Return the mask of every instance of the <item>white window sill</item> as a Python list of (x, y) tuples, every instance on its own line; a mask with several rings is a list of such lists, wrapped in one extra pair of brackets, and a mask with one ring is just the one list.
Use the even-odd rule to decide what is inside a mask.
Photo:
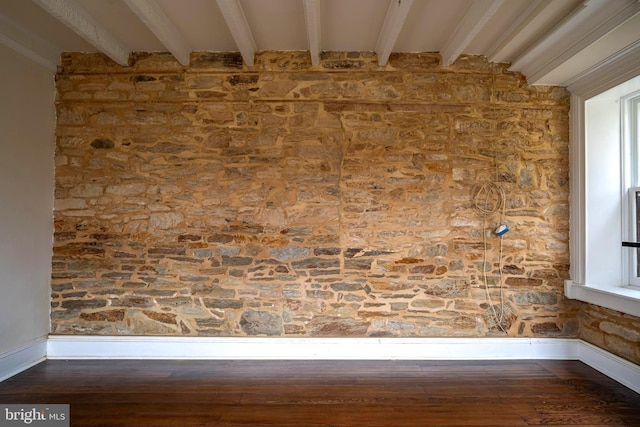
[(634, 316), (640, 317), (640, 292), (637, 288), (623, 287), (599, 287), (577, 284), (570, 280), (565, 280), (565, 296), (570, 299), (574, 299), (611, 309)]

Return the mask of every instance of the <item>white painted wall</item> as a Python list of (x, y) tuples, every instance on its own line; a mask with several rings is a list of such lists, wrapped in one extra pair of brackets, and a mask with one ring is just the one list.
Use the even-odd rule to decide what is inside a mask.
[(620, 132), (620, 110), (619, 97), (611, 96), (600, 96), (586, 102), (585, 108), (586, 169), (586, 184), (588, 191), (586, 198), (586, 272), (586, 283), (602, 286), (622, 286), (622, 211), (621, 204), (622, 190), (620, 161), (621, 157)]
[(50, 72), (23, 56), (0, 45), (0, 316), (0, 359), (46, 337), (49, 331), (50, 282), (53, 226), (55, 94), (54, 76)]

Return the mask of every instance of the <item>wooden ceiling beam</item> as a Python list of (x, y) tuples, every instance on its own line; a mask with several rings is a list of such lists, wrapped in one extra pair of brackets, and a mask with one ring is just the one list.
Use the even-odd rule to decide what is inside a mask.
[(462, 19), (451, 36), (445, 44), (442, 52), (443, 64), (447, 66), (451, 65), (457, 58), (462, 53), (466, 50), (471, 42), (484, 27), (497, 11), (504, 2), (504, 0), (475, 0)]
[(307, 34), (312, 65), (314, 66), (318, 65), (320, 61), (321, 45), (321, 12), (319, 0), (304, 0), (303, 4), (305, 15)]
[(32, 0), (50, 14), (99, 50), (121, 65), (128, 66), (129, 50), (122, 45), (110, 32), (103, 27), (86, 11), (77, 3), (73, 0)]
[(539, 17), (543, 15), (545, 11), (551, 9), (552, 4), (552, 0), (530, 0), (528, 6), (516, 19), (512, 24), (488, 49), (486, 55), (489, 61), (494, 62), (508, 62), (515, 50), (529, 39), (535, 36), (535, 32), (534, 25)]
[(407, 17), (409, 11), (413, 3), (413, 0), (390, 0), (387, 12), (375, 49), (378, 57), (378, 64), (382, 66), (386, 65), (391, 54), (395, 46), (395, 43), (402, 29)]
[(190, 61), (191, 46), (156, 2), (151, 0), (124, 0), (124, 2), (152, 32), (175, 58), (183, 65), (189, 65)]
[(55, 73), (57, 70), (57, 65), (59, 61), (61, 49), (18, 25), (13, 22), (4, 16), (0, 14), (0, 43), (35, 62), (50, 71)]
[(244, 12), (239, 0), (217, 0), (217, 4), (221, 11), (234, 40), (245, 62), (249, 67), (254, 65), (255, 52), (257, 51), (257, 47)]
[(530, 84), (535, 84), (543, 80), (547, 75), (584, 49), (615, 29), (623, 23), (640, 12), (640, 1), (634, 0), (628, 0), (612, 2), (607, 0), (586, 0), (578, 5), (575, 10), (550, 31), (542, 37), (531, 47), (512, 62), (510, 69), (525, 74)]

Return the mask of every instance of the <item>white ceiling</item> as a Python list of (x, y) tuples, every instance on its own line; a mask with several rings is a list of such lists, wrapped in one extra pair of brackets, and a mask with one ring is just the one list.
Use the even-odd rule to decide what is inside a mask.
[(640, 0), (0, 0), (0, 42), (54, 71), (64, 51), (102, 52), (124, 65), (130, 52), (170, 51), (182, 64), (187, 65), (191, 51), (240, 51), (247, 66), (252, 66), (255, 52), (268, 50), (285, 51), (309, 51), (313, 64), (317, 64), (321, 51), (372, 51), (377, 53), (379, 65), (385, 65), (391, 52), (441, 52), (445, 67), (455, 61), (460, 53), (485, 55), (490, 61), (511, 63), (511, 70), (523, 72), (531, 84), (550, 84), (568, 86), (587, 73), (622, 56), (634, 55), (640, 58)]

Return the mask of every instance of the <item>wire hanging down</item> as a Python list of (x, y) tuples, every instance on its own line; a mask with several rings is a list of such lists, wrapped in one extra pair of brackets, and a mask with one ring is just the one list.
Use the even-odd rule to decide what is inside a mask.
[(481, 216), (486, 217), (500, 210), (501, 210), (501, 216), (500, 221), (504, 223), (505, 207), (505, 193), (503, 188), (497, 184), (493, 183), (485, 183), (478, 191), (475, 198), (475, 208)]
[[(483, 270), (483, 275), (486, 297), (490, 305), (497, 326), (506, 334), (509, 334), (503, 325), (505, 306), (504, 302), (503, 283), (503, 236), (509, 230), (505, 222), (506, 198), (504, 190), (500, 185), (493, 183), (486, 183), (480, 187), (475, 197), (475, 207), (477, 211), (483, 218), (483, 245), (484, 249)], [(489, 292), (489, 286), (487, 276), (487, 218), (500, 210), (500, 221), (494, 232), (500, 238), (499, 257), (499, 279), (500, 301), (500, 317), (497, 313)]]

